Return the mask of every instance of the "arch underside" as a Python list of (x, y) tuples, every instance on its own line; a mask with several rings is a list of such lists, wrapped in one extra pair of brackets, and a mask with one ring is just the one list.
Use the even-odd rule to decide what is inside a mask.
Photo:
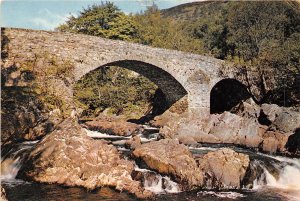
[(106, 67), (115, 66), (127, 69), (135, 72), (147, 78), (158, 86), (158, 88), (162, 91), (165, 96), (166, 101), (168, 105), (168, 108), (187, 94), (187, 92), (181, 84), (170, 74), (164, 70), (158, 67), (151, 64), (139, 61), (133, 60), (120, 60), (103, 65), (95, 69), (96, 70), (102, 67)]
[(243, 101), (246, 100), (251, 97), (251, 96), (246, 86), (237, 80), (235, 79), (230, 78), (226, 78), (221, 80), (212, 87), (210, 95), (210, 112), (213, 113), (221, 113), (225, 111), (229, 111), (237, 105)]

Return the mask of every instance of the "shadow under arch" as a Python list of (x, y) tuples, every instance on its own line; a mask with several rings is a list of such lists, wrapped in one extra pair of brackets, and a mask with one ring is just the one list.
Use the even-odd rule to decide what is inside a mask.
[(212, 89), (211, 88), (210, 97), (210, 113), (212, 114), (217, 113), (221, 113), (225, 111), (229, 111), (238, 104), (245, 100), (246, 100), (251, 97), (251, 95), (248, 90), (246, 86), (237, 80), (236, 79), (226, 78), (216, 83)]
[[(155, 94), (159, 96), (154, 97), (155, 101), (159, 101), (163, 104), (159, 104), (161, 108), (156, 110), (157, 115), (161, 114), (168, 109), (175, 103), (186, 95), (187, 95), (187, 92), (181, 84), (169, 73), (161, 68), (158, 67), (149, 63), (144, 62), (136, 60), (118, 60), (103, 65), (98, 67), (82, 76), (77, 82), (81, 79), (86, 75), (90, 73), (101, 69), (107, 67), (119, 67), (133, 71), (147, 78), (155, 84), (157, 85), (158, 89), (158, 93)], [(154, 106), (155, 108), (155, 103)]]

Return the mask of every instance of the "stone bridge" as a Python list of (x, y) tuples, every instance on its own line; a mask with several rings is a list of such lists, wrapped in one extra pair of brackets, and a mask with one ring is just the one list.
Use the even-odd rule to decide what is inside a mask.
[(243, 84), (245, 79), (239, 78), (233, 70), (228, 70), (228, 64), (221, 60), (211, 57), (192, 54), (171, 50), (156, 48), (143, 45), (78, 34), (10, 28), (2, 28), (1, 30), (2, 50), (1, 48), (2, 59), (1, 70), (7, 86), (18, 85), (20, 86), (25, 83), (26, 75), (24, 75), (27, 66), (34, 64), (34, 68), (41, 69), (45, 69), (54, 64), (61, 68), (67, 65), (66, 70), (70, 76), (64, 81), (64, 86), (58, 84), (61, 94), (72, 96), (72, 89), (73, 83), (89, 72), (93, 71), (105, 66), (117, 66), (134, 71), (146, 77), (152, 81), (162, 90), (170, 104), (175, 102), (187, 94), (189, 109), (210, 109), (210, 98), (212, 88), (220, 81), (226, 78), (238, 78)]

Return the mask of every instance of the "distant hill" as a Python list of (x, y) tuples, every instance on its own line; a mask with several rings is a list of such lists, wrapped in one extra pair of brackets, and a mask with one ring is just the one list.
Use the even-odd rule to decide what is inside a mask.
[(203, 1), (201, 2), (194, 2), (183, 4), (167, 9), (165, 9), (161, 11), (164, 17), (169, 17), (174, 18), (178, 20), (190, 20), (197, 19), (201, 17), (205, 17), (221, 13), (229, 2), (227, 1)]
[[(224, 14), (231, 9), (234, 5), (241, 4), (250, 4), (254, 2), (245, 1), (245, 2), (240, 1), (236, 2), (230, 1), (202, 1), (200, 2), (192, 2), (183, 4), (167, 9), (165, 9), (161, 10), (162, 13), (164, 17), (169, 17), (173, 18), (177, 20), (194, 20), (198, 19), (202, 17), (211, 17), (209, 16)], [(295, 9), (295, 11), (299, 11), (300, 13), (300, 1), (282, 1), (277, 3), (282, 3), (283, 6), (287, 6)]]

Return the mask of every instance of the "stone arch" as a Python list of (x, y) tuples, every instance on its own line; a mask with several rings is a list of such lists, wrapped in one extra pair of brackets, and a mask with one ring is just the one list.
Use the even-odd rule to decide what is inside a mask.
[(87, 72), (86, 72), (76, 79), (77, 81), (87, 74), (93, 71), (98, 70), (101, 68), (114, 66), (124, 68), (135, 72), (147, 78), (155, 84), (156, 84), (164, 96), (163, 95), (164, 100), (162, 100), (166, 106), (162, 109), (166, 110), (175, 103), (182, 98), (188, 94), (187, 90), (169, 73), (161, 68), (155, 65), (141, 61), (137, 60), (118, 60), (116, 61), (110, 62), (100, 66), (94, 68)]
[(229, 111), (235, 106), (241, 102), (251, 97), (251, 96), (246, 86), (237, 80), (235, 79), (230, 78), (226, 78), (221, 80), (214, 85), (211, 90), (210, 95), (210, 113), (221, 113), (225, 111)]

